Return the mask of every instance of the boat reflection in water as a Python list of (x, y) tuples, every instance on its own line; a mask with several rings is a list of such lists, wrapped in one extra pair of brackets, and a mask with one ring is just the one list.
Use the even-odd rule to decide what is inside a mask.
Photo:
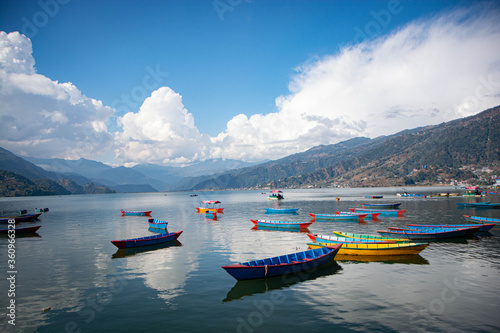
[(303, 281), (310, 280), (315, 280), (315, 279), (339, 273), (343, 268), (335, 260), (310, 270), (308, 270), (284, 276), (278, 276), (269, 278), (261, 279), (238, 281), (228, 293), (226, 297), (222, 302), (227, 302), (241, 298), (245, 296), (250, 296), (255, 294), (264, 293), (268, 291), (286, 288)]
[(174, 241), (152, 245), (140, 247), (118, 249), (117, 252), (112, 255), (112, 259), (120, 258), (124, 258), (130, 256), (131, 256), (145, 252), (153, 251), (170, 247), (182, 246), (182, 244), (178, 240), (174, 240)]
[(371, 256), (349, 255), (342, 255), (338, 254), (335, 258), (336, 261), (367, 262), (365, 263), (372, 262), (378, 262), (390, 264), (397, 264), (395, 263), (404, 264), (410, 264), (427, 265), (430, 263), (424, 258), (418, 254), (407, 255), (385, 256)]

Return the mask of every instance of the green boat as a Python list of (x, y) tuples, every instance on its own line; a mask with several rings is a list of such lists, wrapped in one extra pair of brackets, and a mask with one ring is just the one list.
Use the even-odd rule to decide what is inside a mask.
[(339, 237), (354, 238), (359, 239), (374, 240), (387, 241), (393, 241), (397, 243), (406, 243), (410, 241), (409, 239), (393, 238), (380, 236), (378, 235), (369, 235), (353, 233), (343, 232), (337, 231), (333, 231), (334, 235), (338, 236)]

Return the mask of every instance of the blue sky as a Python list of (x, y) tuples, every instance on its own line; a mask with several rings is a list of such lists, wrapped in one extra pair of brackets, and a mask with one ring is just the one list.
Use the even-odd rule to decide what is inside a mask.
[[(347, 120), (350, 112), (341, 105), (342, 115), (315, 114), (310, 109), (318, 106), (304, 102), (302, 114), (307, 114), (306, 120), (329, 119), (322, 124), (345, 124), (350, 130), (345, 136), (325, 132), (327, 139), (305, 137), (305, 132), (286, 137), (275, 146), (269, 134), (255, 133), (257, 145), (254, 152), (244, 152), (252, 143), (252, 131), (249, 127), (280, 120), (271, 118), (287, 108), (277, 100), (298, 99), (319, 82), (311, 82), (313, 73), (333, 58), (338, 59), (332, 68), (341, 64), (341, 57), (364, 41), (373, 51), (382, 42), (413, 24), (430, 27), (442, 17), (461, 10), (468, 11), (454, 23), (458, 26), (479, 11), (484, 15), (498, 9), (494, 2), (445, 1), (217, 1), (110, 1), (43, 0), (39, 1), (1, 1), (0, 6), (0, 30), (7, 33), (18, 31), (30, 39), (36, 73), (57, 83), (70, 82), (81, 95), (101, 102), (112, 109), (98, 120), (106, 124), (106, 139), (100, 140), (101, 147), (58, 152), (55, 148), (36, 150), (41, 157), (56, 157), (76, 158), (80, 155), (118, 164), (152, 161), (158, 163), (187, 163), (195, 160), (218, 157), (254, 160), (283, 156), (304, 150), (313, 145), (333, 143), (355, 136), (376, 136), (373, 131), (367, 130), (362, 118)], [(463, 79), (472, 78), (477, 81), (463, 89), (455, 102), (429, 101), (424, 105), (402, 105), (401, 100), (385, 106), (391, 117), (417, 110), (439, 113), (446, 108), (459, 109), (460, 99), (474, 94), (479, 77), (487, 78), (488, 73), (497, 73), (498, 65), (495, 59), (488, 59), (490, 67), (462, 75)], [(145, 100), (160, 88), (155, 99), (166, 98), (175, 105), (181, 104), (177, 111), (159, 110), (144, 112), (141, 125), (138, 113)], [(147, 131), (144, 118), (148, 115), (178, 112), (171, 116), (161, 116), (158, 121), (171, 126), (170, 132), (154, 137), (139, 132)], [(15, 141), (5, 137), (0, 143), (17, 153), (33, 155), (26, 138)], [(426, 125), (421, 122), (404, 122), (404, 116), (401, 122), (381, 130), (380, 134), (391, 134), (403, 129)], [(448, 115), (429, 120), (429, 125), (467, 114), (447, 110)], [(343, 89), (349, 84), (336, 82), (331, 86), (320, 80), (323, 84), (315, 90)], [(470, 113), (478, 112), (482, 106), (493, 106), (498, 100), (480, 97), (481, 104)], [(47, 107), (42, 116), (48, 119), (58, 119), (54, 112), (65, 112)], [(175, 133), (178, 117), (185, 118), (186, 131)], [(151, 150), (141, 158), (132, 157), (134, 150)], [(486, 26), (487, 38), (495, 38), (497, 32)], [(276, 126), (277, 137), (288, 130)], [(350, 73), (360, 70), (359, 64), (354, 63)], [(244, 133), (246, 137), (235, 138), (234, 133)], [(78, 139), (64, 137), (65, 146), (69, 141)], [(186, 146), (190, 147), (189, 154), (182, 154)], [(121, 132), (135, 133), (116, 137)], [(50, 138), (56, 140), (54, 128)], [(13, 106), (12, 97), (5, 97)], [(41, 135), (36, 142), (45, 141)], [(184, 139), (186, 145), (176, 144)], [(431, 34), (423, 31), (420, 37)]]

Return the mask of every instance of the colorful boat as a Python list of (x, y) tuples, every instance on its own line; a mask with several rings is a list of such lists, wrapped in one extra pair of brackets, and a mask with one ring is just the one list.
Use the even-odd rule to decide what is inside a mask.
[(203, 213), (210, 212), (223, 213), (224, 208), (220, 208), (221, 202), (217, 200), (205, 200), (200, 203), (204, 206), (202, 207), (196, 207), (197, 214), (198, 213)]
[(380, 216), (403, 216), (406, 211), (406, 210), (383, 209), (378, 209), (360, 208), (349, 208), (352, 212), (369, 213), (380, 213)]
[(476, 208), (500, 208), (500, 203), (482, 202), (467, 202), (465, 203), (456, 203), (459, 207)]
[(378, 199), (380, 199), (384, 197), (381, 195), (375, 195), (373, 196), (365, 196), (365, 198)]
[(297, 212), (299, 208), (264, 208), (267, 214), (268, 213), (281, 213), (290, 214), (297, 213)]
[(387, 229), (392, 230), (417, 230), (420, 232), (440, 232), (448, 230), (459, 229), (466, 229), (464, 236), (473, 236), (477, 231), (478, 233), (481, 227), (480, 225), (476, 225), (472, 227), (449, 227), (441, 226), (437, 227), (423, 226), (407, 226), (406, 228), (396, 227), (390, 227)]
[(283, 192), (279, 190), (272, 190), (268, 198), (270, 200), (280, 200), (284, 199), (284, 197), (281, 193)]
[(406, 225), (410, 228), (461, 228), (478, 229), (473, 232), (479, 232), (477, 231), (483, 232), (487, 231), (496, 226), (495, 225), (494, 223), (484, 224), (485, 223), (482, 224), (455, 224), (451, 225), (445, 224), (446, 225), (418, 224), (408, 224)]
[(362, 220), (368, 215), (366, 214), (355, 215), (351, 214), (317, 214), (309, 213), (309, 214), (313, 219), (314, 220), (324, 220), (345, 221), (357, 221)]
[(500, 219), (496, 218), (492, 218), (475, 216), (463, 215), (465, 219), (471, 221), (479, 223), (489, 223), (498, 225), (500, 223)]
[(391, 208), (395, 209), (399, 207), (402, 204), (400, 203), (392, 203), (394, 204), (389, 203), (373, 204), (365, 203), (361, 203), (362, 206), (366, 208)]
[(419, 230), (377, 230), (377, 232), (383, 236), (387, 237), (398, 238), (402, 238), (415, 240), (416, 239), (423, 239), (430, 240), (450, 238), (459, 237), (465, 237), (468, 229), (461, 229), (447, 228), (445, 229), (438, 229), (421, 231)]
[[(387, 256), (410, 255), (416, 255), (426, 248), (430, 244), (426, 243), (344, 243), (337, 254), (341, 255), (364, 256)], [(328, 243), (306, 243), (311, 249), (316, 249), (331, 245)]]
[(49, 210), (49, 208), (35, 208), (35, 212), (48, 212)]
[(149, 226), (150, 228), (157, 229), (166, 229), (168, 224), (168, 222), (156, 219), (150, 219), (148, 220)]
[(250, 220), (257, 226), (271, 228), (276, 228), (297, 229), (304, 229), (306, 228), (314, 222), (301, 222), (283, 221), (279, 221), (257, 220)]
[(337, 231), (333, 231), (333, 234), (339, 237), (344, 237), (348, 238), (372, 240), (389, 241), (401, 243), (402, 242), (409, 242), (409, 240), (408, 239), (396, 238), (385, 237), (377, 235), (369, 235), (353, 233), (343, 232)]
[(12, 216), (1, 217), (0, 219), (0, 223), (9, 223), (9, 221), (13, 220), (16, 222), (14, 223), (25, 222), (29, 222), (37, 220), (38, 218), (42, 213), (36, 213), (34, 214), (26, 214), (22, 215)]
[(333, 260), (338, 252), (342, 244), (330, 246), (279, 256), (235, 264), (221, 267), (229, 274), (239, 281), (244, 280), (256, 279), (286, 275), (296, 273), (317, 267)]
[(399, 197), (419, 197), (426, 198), (426, 195), (421, 194), (409, 193), (403, 192), (405, 193), (397, 193), (396, 195)]
[(159, 244), (167, 242), (176, 240), (180, 235), (183, 231), (178, 231), (180, 232), (166, 233), (167, 234), (162, 233), (157, 235), (150, 236), (123, 240), (116, 240), (110, 242), (119, 248), (128, 248), (145, 246)]
[(121, 210), (122, 216), (151, 216), (151, 212), (153, 211), (127, 211)]
[(312, 234), (308, 234), (308, 237), (314, 242), (329, 243), (333, 243), (337, 244), (342, 243), (394, 243), (396, 242), (392, 240), (372, 239), (360, 239), (356, 238), (344, 237), (324, 235)]
[(371, 219), (375, 219), (382, 213), (378, 212), (361, 212), (343, 211), (336, 211), (335, 213), (338, 215), (354, 215), (358, 216), (363, 215), (367, 215), (363, 218)]
[(7, 234), (9, 231), (10, 230), (16, 234), (22, 233), (23, 234), (34, 233), (42, 226), (29, 226), (27, 227), (17, 227), (14, 229), (0, 229), (0, 234)]

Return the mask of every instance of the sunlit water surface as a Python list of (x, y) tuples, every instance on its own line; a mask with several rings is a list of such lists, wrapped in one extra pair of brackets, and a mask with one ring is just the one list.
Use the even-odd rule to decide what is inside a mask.
[[(433, 243), (419, 255), (368, 261), (342, 257), (313, 271), (292, 276), (238, 283), (220, 267), (229, 264), (306, 250), (309, 239), (304, 232), (253, 230), (250, 218), (293, 221), (310, 221), (309, 213), (332, 213), (369, 202), (402, 202), (401, 208), (408, 210), (403, 218), (382, 218), (378, 221), (354, 222), (315, 222), (308, 228), (311, 233), (331, 235), (332, 230), (376, 234), (376, 230), (413, 223), (453, 224), (466, 223), (463, 214), (500, 218), (500, 209), (459, 209), (456, 204), (465, 198), (400, 198), (395, 195), (402, 188), (380, 188), (376, 189), (325, 189), (284, 191), (285, 201), (271, 202), (261, 191), (198, 192), (199, 197), (190, 197), (188, 193), (162, 193), (0, 198), (0, 211), (11, 212), (38, 207), (50, 207), (36, 223), (42, 225), (36, 237), (17, 237), (16, 242), (16, 326), (8, 325), (5, 308), (9, 305), (7, 274), (7, 237), (0, 238), (0, 305), (3, 310), (0, 322), (0, 331), (25, 332), (133, 332), (143, 331), (196, 332), (399, 332), (499, 332), (500, 299), (497, 292), (500, 285), (500, 227), (473, 238)], [(169, 222), (169, 232), (183, 230), (178, 242), (136, 250), (119, 251), (109, 241), (150, 235), (146, 217), (121, 216), (120, 210), (152, 210), (154, 217)], [(216, 222), (194, 212), (200, 200), (220, 200), (225, 209)], [(274, 206), (300, 209), (295, 215), (265, 214), (264, 208)], [(416, 188), (411, 192), (427, 193), (449, 191), (441, 188)], [(500, 196), (492, 195), (478, 200), (500, 202)], [(366, 199), (364, 195), (384, 195), (383, 199)]]

